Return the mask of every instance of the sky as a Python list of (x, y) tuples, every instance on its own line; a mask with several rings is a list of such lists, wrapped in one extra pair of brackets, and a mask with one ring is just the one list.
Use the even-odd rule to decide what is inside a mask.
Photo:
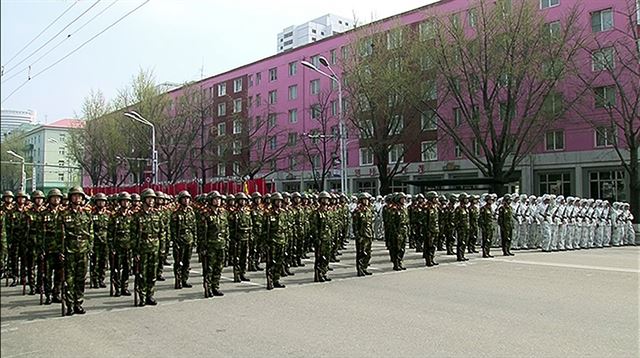
[[(300, 24), (329, 13), (356, 20), (360, 24), (380, 19), (434, 2), (434, 0), (370, 0), (366, 1), (346, 0), (329, 0), (317, 1), (271, 0), (218, 1), (210, 0), (148, 0), (94, 0), (0, 0), (1, 28), (1, 44), (0, 61), (3, 67), (1, 92), (2, 109), (36, 110), (39, 123), (51, 123), (59, 119), (75, 117), (80, 114), (82, 101), (92, 89), (102, 91), (107, 99), (114, 98), (118, 90), (125, 87), (140, 70), (152, 70), (158, 83), (182, 83), (208, 77), (275, 54), (277, 34), (287, 26)], [(141, 4), (144, 5), (53, 67), (47, 68)], [(65, 14), (21, 52), (24, 47), (66, 10)]]

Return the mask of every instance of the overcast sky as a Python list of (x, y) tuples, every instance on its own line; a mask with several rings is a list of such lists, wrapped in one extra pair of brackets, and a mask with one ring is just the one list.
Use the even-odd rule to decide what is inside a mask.
[[(422, 6), (435, 0), (405, 0), (399, 1), (377, 0), (362, 1), (350, 0), (325, 0), (321, 1), (265, 0), (224, 1), (204, 0), (152, 0), (148, 3), (57, 65), (39, 74), (38, 73), (64, 56), (146, 0), (117, 0), (100, 0), (90, 9), (97, 0), (81, 0), (18, 56), (11, 60), (18, 52), (49, 24), (77, 0), (1, 0), (1, 60), (4, 70), (1, 90), (2, 108), (15, 109), (35, 109), (38, 113), (38, 121), (47, 123), (79, 113), (82, 100), (91, 89), (99, 89), (110, 99), (141, 69), (151, 69), (159, 82), (182, 82), (210, 76), (274, 54), (276, 50), (276, 36), (284, 27), (305, 22), (328, 13), (356, 19), (361, 23), (379, 19)], [(46, 46), (25, 61), (19, 63), (79, 16), (79, 18)], [(19, 72), (30, 65), (32, 75), (38, 75), (5, 101), (8, 95), (27, 80), (29, 71)]]

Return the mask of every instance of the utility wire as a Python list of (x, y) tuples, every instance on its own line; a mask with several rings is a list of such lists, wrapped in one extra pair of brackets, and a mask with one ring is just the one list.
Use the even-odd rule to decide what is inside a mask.
[(51, 42), (59, 35), (70, 26), (94, 7), (102, 0), (95, 0), (97, 1), (75, 18), (68, 24), (42, 45), (23, 59), (18, 63), (4, 72), (5, 74), (12, 71), (14, 69), (38, 52), (48, 44)]
[(113, 2), (103, 9), (89, 20), (73, 32), (69, 34), (54, 46), (45, 53), (39, 57), (29, 65), (24, 67), (24, 68), (5, 79), (1, 83), (3, 84), (19, 75), (24, 72), (28, 70), (46, 56), (61, 45), (72, 36), (78, 32), (83, 28), (94, 20), (115, 4), (119, 0), (114, 0)]
[(4, 66), (8, 65), (9, 63), (19, 55), (27, 48), (45, 32), (61, 18), (77, 4), (80, 0), (77, 0), (73, 3), (61, 14), (48, 25), (37, 35), (28, 43), (6, 62)]
[(48, 70), (64, 60), (93, 40), (108, 30), (127, 17), (148, 3), (151, 0), (146, 0), (141, 4), (127, 13), (95, 35), (86, 41), (66, 55), (47, 67), (33, 75), (28, 80), (24, 82), (7, 96), (3, 99), (1, 103), (3, 103), (19, 90), (27, 84), (30, 80), (35, 78)]

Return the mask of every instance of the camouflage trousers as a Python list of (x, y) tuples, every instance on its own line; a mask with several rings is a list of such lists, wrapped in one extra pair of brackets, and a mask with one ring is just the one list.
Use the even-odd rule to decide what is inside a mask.
[(85, 281), (87, 272), (87, 263), (88, 261), (86, 253), (67, 253), (65, 256), (64, 266), (65, 264), (65, 274), (66, 290), (64, 296), (67, 306), (68, 307), (78, 307), (82, 306), (84, 298)]
[(50, 298), (51, 296), (59, 298), (60, 294), (62, 279), (62, 263), (60, 260), (58, 253), (45, 253), (43, 272), (44, 272), (44, 283), (45, 295)]
[(21, 245), (19, 254), (20, 258), (20, 272), (21, 284), (24, 284), (30, 287), (30, 289), (34, 289), (36, 284), (35, 280), (36, 264), (37, 261), (34, 247), (31, 245)]
[(137, 262), (138, 268), (135, 279), (137, 280), (137, 293), (141, 300), (149, 299), (155, 295), (155, 286), (157, 274), (158, 254), (157, 248), (154, 250), (144, 250), (140, 255), (139, 261)]
[(233, 258), (233, 263), (234, 279), (239, 278), (239, 276), (244, 276), (247, 270), (248, 255), (249, 247), (249, 240), (241, 240), (239, 241), (235, 241), (234, 247)]
[(129, 277), (131, 270), (130, 264), (131, 260), (131, 250), (127, 248), (123, 247), (116, 247), (111, 268), (111, 279), (113, 282), (115, 292), (128, 290), (129, 281)]
[(192, 252), (192, 244), (188, 243), (179, 243), (175, 241), (173, 243), (173, 255), (174, 263), (173, 267), (175, 278), (176, 284), (185, 283), (189, 280), (190, 263)]
[(356, 250), (356, 267), (358, 275), (362, 275), (366, 271), (369, 266), (371, 255), (372, 238), (369, 237), (367, 238), (355, 236)]
[(406, 242), (407, 240), (406, 235), (400, 234), (394, 234), (396, 235), (391, 235), (390, 239), (389, 248), (389, 252), (394, 269), (401, 268), (402, 266), (404, 256), (405, 252)]
[(509, 228), (501, 227), (500, 232), (501, 240), (501, 244), (504, 256), (505, 255), (506, 255), (510, 252), (513, 229)]
[(464, 228), (460, 229), (458, 229), (456, 233), (456, 253), (458, 260), (463, 259), (467, 245), (468, 240), (469, 236), (469, 230)]
[(161, 276), (163, 272), (164, 262), (166, 262), (168, 256), (169, 246), (169, 240), (163, 239), (160, 242), (158, 257), (159, 259), (157, 269), (157, 276)]
[(97, 241), (94, 242), (93, 253), (90, 258), (91, 262), (91, 266), (90, 279), (93, 286), (98, 287), (94, 284), (103, 283), (105, 279), (105, 275), (107, 264), (109, 257), (109, 249), (107, 243), (95, 240)]
[(225, 257), (225, 250), (223, 246), (218, 248), (210, 248), (202, 255), (203, 263), (203, 280), (207, 283), (209, 290), (219, 289), (220, 283), (221, 274), (224, 267)]
[(278, 283), (281, 276), (281, 269), (283, 266), (284, 255), (286, 244), (282, 244), (274, 242), (270, 242), (266, 248), (266, 252), (267, 256), (266, 261), (266, 269), (267, 283)]

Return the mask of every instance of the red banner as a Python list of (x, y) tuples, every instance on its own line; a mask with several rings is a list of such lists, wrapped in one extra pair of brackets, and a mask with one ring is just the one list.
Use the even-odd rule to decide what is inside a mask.
[(116, 194), (125, 191), (131, 194), (136, 193), (141, 193), (144, 189), (149, 188), (161, 191), (166, 194), (172, 195), (176, 195), (181, 191), (185, 190), (189, 192), (194, 196), (200, 194), (206, 194), (216, 190), (222, 194), (235, 194), (241, 192), (249, 194), (256, 192), (263, 194), (274, 191), (275, 186), (265, 181), (265, 179), (256, 179), (243, 182), (228, 181), (222, 182), (214, 182), (205, 184), (203, 192), (200, 183), (195, 182), (168, 184), (167, 185), (159, 184), (155, 185), (146, 183), (142, 185), (113, 187), (98, 186), (94, 187), (85, 187), (84, 189), (87, 194), (94, 195), (97, 193), (103, 193), (107, 195)]

